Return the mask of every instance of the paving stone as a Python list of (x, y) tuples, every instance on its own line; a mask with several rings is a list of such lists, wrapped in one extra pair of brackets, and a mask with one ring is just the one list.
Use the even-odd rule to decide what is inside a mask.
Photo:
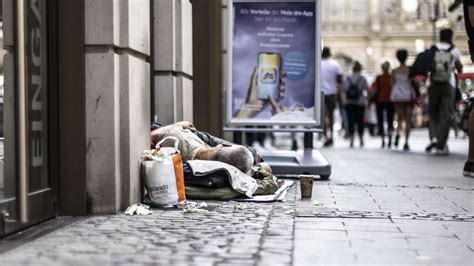
[(347, 229), (346, 228), (343, 224), (342, 222), (337, 222), (334, 218), (334, 222), (319, 222), (315, 221), (315, 218), (312, 218), (313, 222), (296, 222), (295, 227), (296, 229), (309, 230), (339, 230), (343, 231)]
[(381, 238), (379, 239), (352, 239), (350, 240), (351, 246), (357, 249), (367, 249), (371, 250), (386, 249), (404, 250), (408, 250), (412, 247), (411, 246), (407, 239), (401, 238), (391, 238), (387, 239), (385, 238)]
[(343, 230), (308, 230), (296, 229), (295, 234), (295, 238), (297, 242), (300, 239), (315, 239), (334, 240), (348, 240), (348, 238), (347, 231)]
[(396, 251), (390, 250), (377, 249), (376, 251), (371, 253), (367, 252), (361, 252), (357, 253), (357, 259), (358, 263), (365, 264), (376, 264), (382, 262), (386, 262), (387, 265), (394, 264), (402, 265), (411, 264), (421, 264), (422, 261), (417, 258), (418, 256), (414, 251), (408, 250), (394, 250)]
[(295, 250), (294, 263), (296, 265), (346, 265), (353, 264), (357, 262), (356, 254), (346, 250), (337, 249), (337, 253), (335, 250), (320, 249), (316, 249), (311, 252), (302, 252), (302, 250), (297, 249)]

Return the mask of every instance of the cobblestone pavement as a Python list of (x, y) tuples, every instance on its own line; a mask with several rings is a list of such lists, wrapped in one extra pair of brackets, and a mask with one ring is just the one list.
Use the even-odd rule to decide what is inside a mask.
[(0, 256), (0, 265), (21, 264), (58, 265), (110, 265), (114, 264), (201, 265), (326, 265), (334, 264), (423, 265), (474, 265), (474, 179), (462, 177), (461, 170), (466, 154), (467, 140), (450, 140), (452, 154), (448, 157), (438, 157), (424, 154), (425, 132), (415, 132), (412, 141), (412, 152), (390, 151), (378, 149), (379, 140), (367, 140), (366, 149), (349, 149), (343, 140), (337, 140), (335, 148), (321, 150), (333, 164), (333, 174), (329, 182), (315, 182), (312, 200), (301, 200), (297, 186), (291, 188), (285, 203), (261, 204), (249, 203), (244, 210), (234, 210), (235, 202), (207, 202), (219, 206), (213, 211), (202, 213), (184, 213), (178, 210), (155, 210), (151, 216), (132, 217), (123, 215), (99, 216), (88, 217)]
[(247, 208), (240, 210), (234, 210), (235, 202), (215, 202), (220, 205), (215, 211), (200, 213), (186, 213), (176, 210), (155, 210), (152, 215), (139, 217), (122, 215), (90, 217), (17, 249), (0, 257), (0, 265), (14, 264), (73, 265), (86, 263), (95, 265), (130, 264), (157, 264), (161, 265), (182, 264), (212, 265), (263, 264), (291, 264), (293, 252), (295, 196), (295, 187), (293, 187), (287, 202), (271, 204), (246, 204)]

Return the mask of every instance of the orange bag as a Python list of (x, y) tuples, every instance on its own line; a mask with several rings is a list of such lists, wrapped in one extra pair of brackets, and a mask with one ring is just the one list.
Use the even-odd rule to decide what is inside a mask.
[(178, 194), (178, 201), (181, 203), (185, 201), (186, 201), (185, 193), (184, 180), (183, 166), (182, 161), (181, 154), (178, 150), (176, 154), (172, 156), (172, 160), (174, 165), (174, 169), (176, 181), (176, 185)]

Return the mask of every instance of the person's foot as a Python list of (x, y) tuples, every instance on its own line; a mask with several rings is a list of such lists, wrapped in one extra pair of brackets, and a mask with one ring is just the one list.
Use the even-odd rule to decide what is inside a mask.
[(394, 146), (397, 147), (398, 147), (399, 143), (400, 135), (397, 134), (395, 137)]
[(428, 153), (430, 153), (434, 147), (435, 148), (437, 145), (437, 143), (435, 142), (430, 143), (425, 149), (425, 152)]
[(392, 144), (392, 139), (390, 136), (388, 140), (388, 145), (387, 145), (389, 149), (391, 148)]
[(469, 177), (474, 177), (474, 162), (471, 162), (467, 161), (464, 166), (463, 173), (464, 176)]
[(410, 151), (410, 148), (408, 144), (406, 142), (403, 148), (404, 151)]
[(437, 148), (436, 153), (436, 155), (440, 156), (444, 156), (449, 155), (449, 149), (447, 145), (445, 145), (444, 148)]
[(363, 140), (361, 140), (360, 142), (360, 146), (362, 149), (365, 145)]
[(382, 140), (381, 148), (383, 148), (381, 149), (385, 148), (385, 142), (386, 141)]
[(352, 148), (354, 147), (354, 142), (352, 141), (350, 141), (350, 143), (349, 147)]
[(328, 138), (330, 139), (327, 139), (323, 145), (323, 147), (331, 147), (333, 145), (333, 141), (332, 138)]

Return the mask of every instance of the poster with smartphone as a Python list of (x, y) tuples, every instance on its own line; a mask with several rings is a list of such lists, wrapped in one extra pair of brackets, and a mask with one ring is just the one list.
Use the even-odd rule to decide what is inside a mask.
[(319, 118), (321, 111), (318, 76), (320, 57), (320, 27), (319, 4), (318, 0), (282, 1), (275, 0), (269, 1), (229, 0), (229, 11), (229, 62), (227, 98), (227, 110), (228, 125), (293, 125), (320, 126)]

